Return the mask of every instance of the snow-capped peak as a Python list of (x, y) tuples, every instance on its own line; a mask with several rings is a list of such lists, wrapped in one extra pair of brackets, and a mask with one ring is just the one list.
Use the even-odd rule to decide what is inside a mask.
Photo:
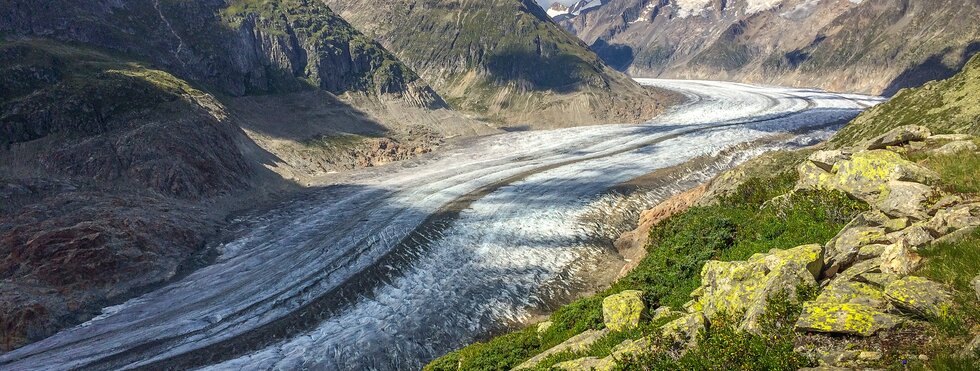
[(569, 14), (569, 7), (565, 5), (558, 2), (554, 2), (547, 10), (547, 14), (551, 17), (556, 17), (560, 15)]

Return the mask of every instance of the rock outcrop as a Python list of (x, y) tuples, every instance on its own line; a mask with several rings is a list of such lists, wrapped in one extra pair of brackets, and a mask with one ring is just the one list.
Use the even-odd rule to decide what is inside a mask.
[(613, 331), (622, 331), (636, 328), (647, 315), (647, 309), (642, 297), (643, 292), (634, 290), (628, 290), (618, 294), (609, 296), (604, 298), (602, 307), (603, 317), (605, 327)]
[(795, 299), (797, 288), (803, 286), (815, 287), (823, 265), (823, 246), (814, 244), (783, 250), (775, 250), (767, 254), (758, 254), (744, 262), (732, 262), (710, 261), (706, 263), (701, 273), (701, 287), (693, 293), (694, 303), (689, 306), (703, 313), (709, 321), (723, 315), (743, 314), (738, 328), (757, 333), (761, 330), (759, 322), (772, 296), (782, 293)]

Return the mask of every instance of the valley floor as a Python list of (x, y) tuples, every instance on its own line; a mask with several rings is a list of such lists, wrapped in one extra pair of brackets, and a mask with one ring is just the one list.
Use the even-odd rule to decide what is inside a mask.
[[(687, 175), (643, 200), (637, 210), (705, 180), (749, 156), (773, 149), (811, 145), (827, 138), (835, 128), (881, 100), (874, 97), (719, 82), (644, 80), (644, 84), (685, 93), (690, 102), (651, 122), (639, 125), (612, 125), (529, 132), (515, 132), (458, 141), (435, 153), (383, 167), (359, 170), (334, 178), (315, 192), (270, 211), (247, 216), (235, 223), (236, 237), (217, 247), (218, 260), (177, 282), (103, 311), (96, 319), (0, 356), (0, 369), (132, 368), (141, 366), (175, 368), (206, 366), (216, 369), (261, 368), (394, 369), (417, 368), (437, 356), (513, 324), (527, 321), (533, 314), (573, 297), (588, 284), (582, 276), (598, 261), (608, 261), (609, 247), (591, 220), (609, 189), (635, 178), (697, 159), (730, 156), (716, 165)], [(730, 154), (738, 146), (749, 146), (737, 156)]]

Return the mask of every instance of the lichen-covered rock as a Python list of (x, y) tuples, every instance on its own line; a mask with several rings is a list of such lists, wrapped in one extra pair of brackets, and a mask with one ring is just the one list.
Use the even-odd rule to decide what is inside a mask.
[(810, 155), (807, 159), (810, 162), (827, 172), (831, 172), (834, 165), (840, 161), (850, 159), (850, 154), (840, 150), (826, 150), (824, 151), (818, 151)]
[(939, 148), (932, 151), (932, 154), (937, 155), (952, 155), (960, 152), (969, 151), (978, 151), (978, 146), (972, 141), (953, 141)]
[(536, 330), (539, 335), (543, 334), (547, 331), (553, 326), (553, 322), (551, 321), (546, 321), (538, 324)]
[(833, 277), (833, 281), (850, 281), (855, 280), (868, 274), (873, 274), (882, 273), (881, 266), (881, 257), (877, 258), (871, 258), (867, 260), (860, 261), (849, 267), (845, 270)]
[(799, 180), (796, 186), (799, 189), (830, 189), (834, 175), (811, 161), (805, 161), (796, 168), (799, 176)]
[(880, 257), (888, 245), (882, 244), (873, 244), (871, 245), (864, 246), (859, 249), (857, 260), (863, 260)]
[(674, 316), (682, 314), (682, 313), (672, 310), (672, 308), (664, 306), (666, 307), (660, 307), (655, 310), (652, 316), (651, 321), (655, 322), (664, 319)]
[(948, 194), (942, 196), (933, 206), (930, 210), (930, 215), (934, 215), (939, 209), (943, 209), (955, 206), (964, 202), (962, 197), (958, 195), (952, 194)]
[(891, 233), (886, 236), (886, 238), (894, 243), (901, 241), (904, 241), (908, 246), (917, 248), (925, 246), (931, 243), (934, 239), (932, 235), (921, 225), (914, 225), (912, 226), (900, 231)]
[(885, 294), (896, 306), (920, 315), (932, 317), (941, 317), (947, 315), (952, 304), (951, 297), (943, 285), (920, 277), (909, 276), (895, 281), (885, 287)]
[(937, 193), (933, 188), (923, 184), (914, 182), (896, 181), (889, 181), (884, 184), (884, 192), (876, 199), (870, 203), (879, 210), (893, 217), (908, 217), (917, 220), (929, 220), (928, 212), (929, 200), (934, 198)]
[(696, 300), (705, 316), (710, 319), (722, 313), (745, 313), (739, 328), (756, 333), (759, 329), (758, 320), (764, 312), (770, 297), (777, 293), (785, 293), (795, 299), (796, 288), (802, 285), (814, 286), (823, 266), (823, 248), (819, 245), (806, 245), (787, 250), (774, 250), (768, 254), (756, 254), (747, 261), (741, 262), (708, 261), (701, 271), (702, 283), (700, 294)]
[(890, 308), (889, 298), (882, 291), (868, 284), (860, 282), (836, 280), (821, 291), (821, 293), (813, 302), (828, 304), (859, 304), (883, 311)]
[(797, 185), (797, 189), (809, 189), (838, 190), (871, 204), (876, 203), (881, 195), (889, 191), (884, 185), (891, 181), (900, 181), (922, 183), (929, 183), (939, 178), (938, 174), (903, 158), (897, 153), (886, 150), (860, 151), (852, 155), (850, 159), (837, 162), (831, 172), (827, 172), (815, 164), (809, 161), (803, 163), (798, 169), (801, 178)]
[(524, 369), (533, 368), (545, 359), (553, 355), (564, 352), (582, 352), (587, 350), (597, 341), (609, 334), (609, 329), (604, 329), (600, 330), (588, 330), (565, 341), (560, 344), (545, 351), (531, 358), (517, 366), (515, 369)]
[(936, 142), (951, 141), (963, 141), (972, 140), (973, 136), (966, 134), (938, 134), (929, 137), (926, 141), (934, 143)]
[(860, 351), (854, 350), (840, 350), (830, 349), (828, 350), (817, 350), (815, 353), (818, 363), (825, 367), (834, 367), (856, 360), (860, 355)]
[(901, 322), (901, 318), (888, 314), (869, 306), (860, 304), (839, 304), (813, 301), (804, 303), (803, 311), (796, 324), (797, 330), (814, 332), (846, 334), (864, 336), (871, 336), (879, 331), (893, 328)]
[(883, 149), (892, 146), (902, 145), (914, 141), (924, 141), (931, 136), (931, 132), (929, 128), (917, 125), (909, 125), (896, 128), (882, 135), (867, 142), (864, 147), (870, 150)]
[(958, 205), (937, 213), (935, 217), (938, 217), (942, 214), (944, 225), (953, 230), (956, 230), (973, 226), (980, 226), (980, 204), (977, 203)]
[(643, 292), (635, 290), (628, 290), (620, 293), (606, 297), (603, 301), (602, 309), (605, 327), (613, 331), (622, 331), (631, 329), (638, 326), (642, 318), (646, 316), (647, 312), (647, 307), (642, 298)]
[(881, 360), (882, 356), (881, 352), (871, 351), (862, 351), (858, 354), (857, 359), (863, 361), (871, 362)]
[(706, 329), (707, 320), (702, 313), (701, 312), (691, 313), (668, 323), (661, 327), (661, 333), (667, 338), (672, 340), (676, 344), (688, 347), (694, 346), (697, 341), (698, 333)]
[(612, 357), (599, 358), (595, 357), (585, 357), (579, 359), (558, 363), (553, 367), (561, 370), (572, 371), (610, 371), (616, 368), (616, 362), (610, 358)]
[(887, 246), (882, 253), (880, 257), (880, 272), (901, 275), (907, 275), (915, 271), (921, 266), (922, 258), (914, 251), (909, 247), (905, 241), (901, 240), (893, 244)]
[(886, 273), (865, 273), (856, 277), (857, 280), (868, 283), (876, 287), (883, 288), (889, 284), (901, 278), (902, 276), (896, 274)]
[(936, 244), (943, 244), (954, 243), (962, 241), (968, 238), (974, 234), (978, 227), (965, 227), (947, 234), (946, 235), (936, 239), (933, 243)]
[(867, 223), (862, 222), (863, 218), (858, 217), (847, 226), (827, 244), (826, 253), (826, 266), (824, 269), (824, 276), (829, 278), (834, 276), (841, 270), (854, 263), (860, 252), (861, 248), (870, 245), (888, 242), (884, 228), (873, 226), (865, 226)]
[(621, 361), (633, 358), (636, 358), (644, 354), (650, 354), (656, 352), (655, 343), (648, 337), (644, 337), (639, 339), (628, 339), (619, 344), (612, 349), (611, 356), (614, 360)]
[(909, 226), (909, 219), (906, 217), (902, 217), (900, 218), (890, 219), (880, 225), (885, 228), (886, 232), (890, 233), (902, 230)]

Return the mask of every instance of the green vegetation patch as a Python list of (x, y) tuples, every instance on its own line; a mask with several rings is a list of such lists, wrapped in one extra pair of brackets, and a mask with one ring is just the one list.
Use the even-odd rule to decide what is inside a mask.
[(943, 183), (946, 190), (957, 193), (969, 193), (971, 194), (980, 193), (980, 154), (970, 151), (962, 151), (957, 153), (948, 155), (937, 155), (931, 156), (923, 161), (924, 165), (940, 174)]

